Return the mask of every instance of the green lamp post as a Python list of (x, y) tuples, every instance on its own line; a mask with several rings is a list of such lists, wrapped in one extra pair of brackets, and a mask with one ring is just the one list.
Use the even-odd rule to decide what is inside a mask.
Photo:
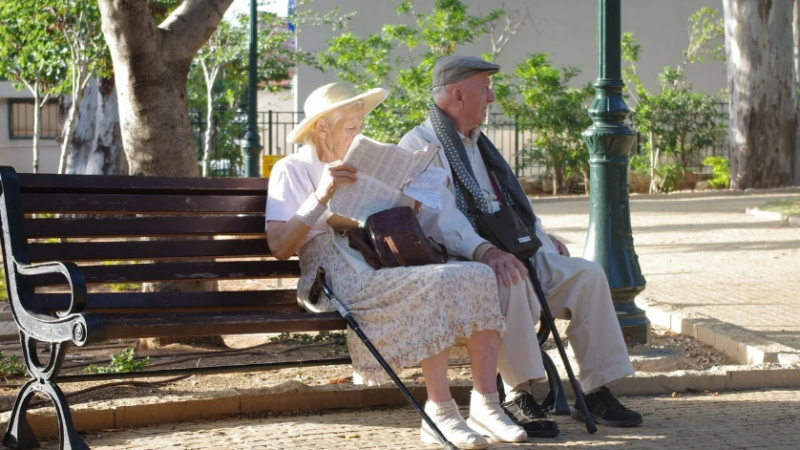
[(250, 0), (249, 43), (248, 93), (248, 109), (247, 124), (245, 138), (244, 155), (247, 172), (247, 177), (260, 177), (260, 155), (262, 147), (260, 144), (260, 138), (257, 126), (257, 15), (256, 0)]
[(647, 344), (650, 333), (650, 323), (643, 311), (634, 304), (634, 297), (645, 288), (645, 283), (634, 247), (631, 227), (627, 178), (629, 154), (635, 140), (635, 132), (624, 122), (630, 112), (622, 96), (624, 85), (621, 75), (621, 9), (620, 0), (598, 0), (598, 78), (594, 84), (596, 96), (588, 110), (594, 124), (582, 134), (590, 154), (590, 222), (583, 258), (595, 261), (603, 267), (608, 278), (618, 319), (626, 341)]

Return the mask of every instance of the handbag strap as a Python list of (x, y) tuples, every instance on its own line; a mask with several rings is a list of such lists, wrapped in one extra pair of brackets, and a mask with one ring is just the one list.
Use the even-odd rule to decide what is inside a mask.
[(507, 202), (506, 202), (501, 190), (498, 186), (499, 184), (495, 174), (488, 162), (483, 152), (477, 144), (476, 145), (482, 158), (491, 183), (501, 208), (505, 207)]

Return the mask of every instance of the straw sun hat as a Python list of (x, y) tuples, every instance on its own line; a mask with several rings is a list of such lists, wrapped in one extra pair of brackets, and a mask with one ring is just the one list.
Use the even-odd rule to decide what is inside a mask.
[(305, 119), (300, 122), (287, 136), (287, 140), (291, 143), (302, 143), (303, 136), (313, 125), (317, 120), (329, 112), (345, 105), (359, 101), (364, 101), (364, 115), (368, 114), (388, 96), (388, 91), (381, 88), (372, 89), (362, 94), (358, 94), (348, 85), (341, 83), (331, 83), (315, 90), (309, 95), (304, 104)]

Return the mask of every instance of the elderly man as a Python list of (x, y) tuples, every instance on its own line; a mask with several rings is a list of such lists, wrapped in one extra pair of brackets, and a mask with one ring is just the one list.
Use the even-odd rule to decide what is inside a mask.
[[(546, 377), (535, 332), (541, 309), (523, 264), (512, 255), (495, 247), (476, 233), (474, 219), (481, 214), (496, 212), (503, 205), (510, 205), (544, 244), (532, 259), (554, 317), (572, 319), (566, 333), (578, 364), (578, 375), (590, 413), (598, 424), (617, 427), (635, 426), (642, 423), (641, 415), (624, 407), (605, 386), (610, 381), (634, 374), (613, 305), (605, 273), (599, 265), (581, 258), (571, 258), (566, 247), (544, 231), (518, 181), (501, 155), (479, 128), (487, 116), (487, 106), (495, 100), (490, 78), (501, 67), (474, 57), (449, 56), (437, 60), (433, 70), (433, 101), (428, 119), (403, 137), (399, 145), (409, 149), (419, 149), (431, 142), (442, 144), (438, 162), (448, 175), (448, 186), (441, 189), (444, 206), (440, 211), (423, 207), (418, 217), (424, 229), (435, 240), (462, 257), (488, 264), (496, 273), (502, 312), (506, 320), (508, 332), (501, 342), (498, 365), (508, 394), (502, 406), (511, 418), (526, 429), (531, 437), (556, 436), (558, 427), (537, 404), (531, 394), (531, 384)], [(574, 419), (585, 420), (579, 408), (574, 407), (571, 414)]]

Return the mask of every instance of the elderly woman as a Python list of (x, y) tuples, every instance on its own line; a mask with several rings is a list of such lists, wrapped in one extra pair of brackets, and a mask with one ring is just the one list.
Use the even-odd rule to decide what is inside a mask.
[[(387, 92), (380, 88), (358, 95), (346, 85), (334, 82), (311, 93), (304, 106), (307, 116), (288, 136), (288, 141), (304, 143), (299, 152), (284, 158), (274, 166), (269, 184), (266, 214), (268, 243), (274, 255), (282, 260), (298, 253), (301, 267), (301, 276), (298, 286), (298, 302), (311, 311), (334, 310), (325, 297), (315, 304), (309, 302), (308, 295), (318, 267), (325, 267), (330, 285), (389, 364), (396, 369), (420, 363), (426, 382), (428, 400), (425, 409), (446, 437), (459, 448), (479, 449), (488, 446), (485, 436), (502, 442), (522, 442), (527, 433), (507, 417), (499, 406), (495, 380), (499, 335), (505, 328), (498, 301), (495, 277), (489, 266), (471, 262), (451, 262), (439, 265), (374, 269), (367, 264), (360, 253), (352, 249), (340, 232), (358, 226), (354, 221), (329, 213), (327, 206), (338, 186), (357, 182), (357, 169), (342, 161), (353, 140), (361, 131), (365, 115), (385, 99)], [(459, 339), (465, 340), (471, 356), (473, 381), (469, 420), (464, 422), (450, 393), (447, 375), (450, 347)], [(366, 348), (350, 330), (348, 345), (357, 382), (372, 384), (386, 381), (388, 377)], [(423, 421), (421, 436), (423, 442), (439, 443)]]

